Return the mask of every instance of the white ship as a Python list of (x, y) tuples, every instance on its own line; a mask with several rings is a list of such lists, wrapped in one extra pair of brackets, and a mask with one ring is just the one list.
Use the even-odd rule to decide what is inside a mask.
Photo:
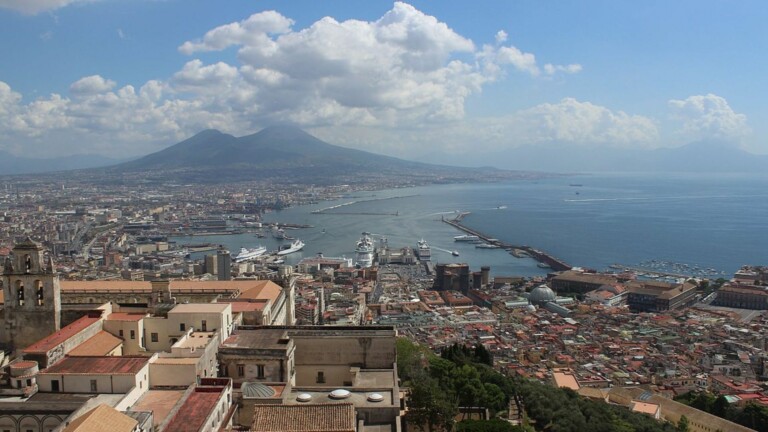
[(285, 231), (281, 228), (277, 228), (272, 231), (272, 234), (275, 239), (282, 240), (286, 238), (285, 233)]
[(493, 244), (485, 243), (481, 243), (476, 245), (475, 244), (475, 248), (488, 249), (496, 249), (500, 248), (500, 246)]
[(475, 242), (480, 240), (479, 236), (473, 235), (460, 235), (454, 237), (454, 241), (465, 242)]
[(355, 266), (361, 268), (367, 268), (372, 266), (373, 262), (373, 256), (374, 248), (373, 241), (367, 232), (364, 232), (359, 240), (358, 240), (355, 251)]
[(288, 245), (281, 246), (277, 253), (279, 256), (290, 254), (302, 250), (305, 245), (301, 240), (297, 239)]
[(417, 242), (417, 248), (416, 252), (420, 261), (431, 261), (431, 249), (426, 240), (422, 239)]
[(236, 263), (245, 262), (256, 258), (266, 253), (267, 249), (263, 246), (260, 246), (256, 248), (241, 248), (239, 253), (234, 259)]

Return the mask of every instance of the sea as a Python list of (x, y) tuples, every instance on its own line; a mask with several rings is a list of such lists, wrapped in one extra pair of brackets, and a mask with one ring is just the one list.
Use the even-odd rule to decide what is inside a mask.
[[(390, 247), (415, 246), (418, 240), (425, 239), (432, 248), (432, 261), (438, 263), (467, 263), (473, 271), (488, 265), (493, 276), (539, 276), (548, 273), (529, 258), (516, 258), (503, 249), (480, 249), (469, 243), (454, 242), (454, 237), (463, 233), (442, 221), (467, 211), (463, 224), (507, 243), (530, 246), (549, 253), (574, 266), (602, 270), (618, 265), (716, 278), (729, 277), (743, 265), (768, 265), (768, 174), (656, 173), (599, 173), (516, 180), (496, 183), (450, 184), (358, 192), (337, 200), (293, 207), (263, 215), (264, 223), (306, 224), (313, 227), (286, 231), (288, 235), (302, 239), (306, 245), (303, 251), (287, 256), (286, 263), (293, 264), (304, 258), (322, 254), (329, 257), (354, 257), (355, 244), (362, 232), (370, 232), (378, 242), (385, 238)], [(181, 237), (173, 238), (179, 243), (209, 242), (223, 245), (236, 254), (240, 247), (264, 246), (275, 251), (282, 243), (265, 231), (266, 237), (258, 238), (252, 233), (234, 235)], [(329, 209), (319, 214), (312, 211)]]

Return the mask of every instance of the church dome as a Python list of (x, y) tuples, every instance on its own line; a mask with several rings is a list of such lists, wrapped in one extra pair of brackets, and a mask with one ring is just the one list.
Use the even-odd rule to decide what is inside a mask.
[(528, 299), (530, 304), (536, 305), (540, 305), (548, 302), (556, 300), (556, 294), (552, 289), (545, 285), (541, 285), (530, 292)]
[(250, 398), (268, 398), (274, 396), (276, 392), (273, 388), (264, 384), (255, 382), (247, 382), (242, 384), (241, 389), (243, 396)]

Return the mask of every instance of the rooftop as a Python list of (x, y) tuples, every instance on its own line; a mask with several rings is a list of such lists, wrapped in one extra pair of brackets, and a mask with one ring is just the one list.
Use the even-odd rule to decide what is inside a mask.
[(187, 304), (178, 304), (169, 311), (168, 314), (183, 313), (221, 313), (226, 312), (227, 309), (231, 309), (229, 303), (189, 303)]
[(119, 357), (111, 356), (109, 357), (67, 357), (50, 367), (41, 372), (41, 374), (82, 374), (86, 375), (107, 374), (136, 374), (146, 365), (149, 359), (148, 357)]
[(136, 420), (106, 405), (102, 404), (84, 414), (73, 421), (62, 431), (65, 432), (100, 432), (108, 430), (111, 432), (132, 432), (138, 424)]
[(100, 317), (84, 316), (69, 325), (31, 345), (23, 350), (23, 353), (28, 354), (38, 353), (42, 354), (46, 353), (100, 320)]
[(153, 390), (147, 391), (140, 400), (131, 407), (133, 411), (153, 411), (153, 427), (157, 427), (164, 422), (174, 407), (183, 396), (185, 390)]
[(262, 328), (253, 330), (240, 328), (222, 343), (221, 348), (250, 348), (280, 350), (286, 350), (288, 346), (288, 333), (286, 329), (276, 328)]
[(100, 331), (100, 332), (79, 345), (68, 353), (68, 355), (73, 357), (94, 356), (103, 356), (107, 355), (120, 346), (121, 346), (123, 341), (120, 338), (116, 337), (105, 331)]
[(297, 431), (308, 432), (355, 432), (355, 417), (354, 406), (350, 403), (330, 404), (282, 405), (255, 405), (253, 421), (250, 431), (259, 432)]
[(201, 429), (211, 412), (215, 407), (218, 401), (221, 396), (221, 392), (197, 391), (191, 393), (170, 421), (166, 426), (165, 430), (170, 431), (197, 431)]
[(113, 321), (140, 321), (147, 316), (147, 314), (139, 313), (131, 313), (115, 312), (107, 316), (106, 320)]

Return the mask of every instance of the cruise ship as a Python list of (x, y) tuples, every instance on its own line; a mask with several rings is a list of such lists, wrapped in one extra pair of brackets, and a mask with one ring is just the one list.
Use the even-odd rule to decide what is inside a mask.
[(286, 255), (302, 250), (305, 245), (301, 240), (297, 239), (288, 245), (281, 246), (276, 255)]
[(262, 246), (258, 246), (257, 248), (241, 248), (239, 253), (234, 259), (236, 263), (245, 262), (256, 258), (262, 255), (267, 251), (266, 247)]
[(465, 242), (475, 242), (480, 240), (479, 236), (473, 235), (460, 235), (454, 237), (454, 241)]
[(373, 262), (373, 256), (374, 248), (373, 241), (368, 232), (363, 232), (361, 238), (358, 240), (355, 251), (355, 266), (359, 268), (367, 268), (372, 266)]
[(417, 248), (416, 252), (420, 261), (431, 261), (431, 249), (426, 240), (422, 239), (417, 242)]

